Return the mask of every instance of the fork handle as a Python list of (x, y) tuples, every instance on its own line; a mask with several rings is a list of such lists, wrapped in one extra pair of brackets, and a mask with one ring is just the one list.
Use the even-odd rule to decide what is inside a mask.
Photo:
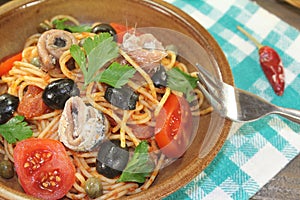
[(278, 107), (277, 112), (275, 112), (282, 116), (292, 121), (300, 124), (300, 110), (292, 109), (288, 108)]

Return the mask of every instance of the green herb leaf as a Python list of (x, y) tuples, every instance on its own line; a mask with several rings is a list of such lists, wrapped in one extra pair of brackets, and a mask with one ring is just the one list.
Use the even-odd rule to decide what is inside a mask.
[(187, 101), (190, 102), (194, 99), (192, 94), (191, 93), (194, 88), (196, 88), (198, 79), (187, 74), (182, 71), (178, 68), (173, 68), (167, 71), (167, 73), (168, 77), (167, 82), (168, 87), (172, 90), (183, 92), (186, 96)]
[(77, 45), (72, 45), (70, 49), (70, 53), (83, 72), (84, 78), (85, 86), (94, 81), (98, 80), (101, 75), (99, 71), (105, 64), (118, 56), (118, 48), (117, 43), (113, 41), (113, 37), (108, 33), (101, 33), (101, 34), (94, 36), (94, 38), (86, 38), (83, 45), (84, 51)]
[(9, 121), (4, 124), (1, 124), (0, 127), (0, 133), (4, 138), (7, 142), (11, 144), (16, 142), (17, 140), (20, 141), (28, 138), (32, 136), (33, 132), (30, 127), (31, 126), (28, 126), (27, 122), (23, 122), (24, 118), (23, 116), (16, 116), (12, 118)]
[(95, 48), (103, 41), (107, 39), (109, 39), (113, 37), (108, 33), (104, 32), (106, 33), (102, 33), (98, 35), (96, 35), (92, 38), (94, 39), (90, 38), (90, 37), (85, 39), (83, 45), (84, 50), (85, 48), (86, 54), (90, 54), (91, 51)]
[(64, 19), (57, 19), (53, 21), (53, 25), (54, 24), (56, 29), (64, 30), (68, 30), (74, 33), (77, 32), (79, 33), (84, 32), (91, 32), (92, 28), (91, 26), (87, 25), (68, 25), (64, 23), (69, 20), (66, 18), (62, 18)]
[(113, 62), (101, 75), (99, 80), (97, 81), (105, 83), (115, 88), (120, 88), (124, 85), (128, 83), (129, 79), (133, 77), (133, 76), (136, 71), (133, 67), (126, 65), (122, 65), (116, 62)]
[(128, 163), (126, 167), (121, 175), (117, 181), (118, 182), (134, 182), (143, 183), (150, 174), (154, 167), (150, 160), (148, 152), (148, 146), (147, 141), (141, 141), (139, 145), (135, 148), (134, 154), (132, 158)]
[(84, 51), (77, 45), (72, 45), (70, 48), (70, 52), (72, 56), (76, 62), (78, 64), (84, 75), (85, 76), (87, 76), (86, 59)]

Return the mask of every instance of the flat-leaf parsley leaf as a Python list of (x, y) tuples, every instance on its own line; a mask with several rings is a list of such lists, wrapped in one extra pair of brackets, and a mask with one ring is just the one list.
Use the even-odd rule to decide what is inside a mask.
[(86, 32), (91, 32), (92, 28), (91, 26), (87, 25), (69, 25), (64, 22), (68, 21), (68, 19), (66, 18), (62, 18), (64, 19), (57, 19), (53, 21), (53, 25), (54, 24), (56, 29), (64, 30), (68, 30), (72, 32), (72, 33), (79, 32), (77, 33)]
[(136, 148), (133, 156), (122, 173), (120, 177), (117, 181), (120, 182), (133, 182), (144, 183), (146, 179), (154, 168), (153, 164), (151, 164), (149, 155), (148, 150), (148, 146), (147, 141), (141, 141), (139, 145)]
[(101, 75), (99, 71), (105, 64), (118, 56), (118, 48), (117, 43), (113, 41), (113, 37), (108, 33), (101, 33), (101, 34), (94, 36), (94, 38), (86, 38), (83, 44), (83, 50), (77, 45), (72, 45), (70, 49), (70, 53), (82, 71), (84, 76), (84, 85), (86, 86), (90, 83), (94, 81), (98, 80)]
[(122, 65), (116, 62), (113, 62), (101, 75), (99, 80), (97, 81), (105, 83), (115, 88), (120, 88), (124, 85), (128, 83), (129, 79), (133, 77), (133, 76), (136, 71), (134, 68), (128, 65)]
[(187, 74), (182, 71), (178, 68), (173, 68), (167, 71), (168, 80), (167, 78), (167, 86), (172, 90), (183, 92), (186, 96), (187, 101), (189, 102), (193, 101), (193, 96), (191, 93), (194, 88), (196, 88), (198, 79)]
[(1, 124), (0, 127), (0, 133), (4, 138), (7, 142), (11, 144), (28, 138), (32, 136), (33, 132), (30, 127), (31, 126), (28, 126), (27, 122), (23, 122), (24, 118), (23, 116), (16, 116), (12, 118), (9, 121), (4, 124)]

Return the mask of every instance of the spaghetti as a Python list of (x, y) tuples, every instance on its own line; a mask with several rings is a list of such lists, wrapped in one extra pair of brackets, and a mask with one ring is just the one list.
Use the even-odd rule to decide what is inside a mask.
[[(121, 147), (135, 148), (141, 141), (136, 132), (135, 127), (150, 127), (151, 132), (155, 126), (155, 122), (153, 119), (159, 114), (170, 94), (174, 93), (184, 95), (179, 92), (174, 91), (167, 87), (163, 88), (156, 88), (148, 73), (129, 55), (120, 48), (120, 55), (129, 65), (134, 67), (144, 80), (146, 84), (140, 85), (130, 80), (127, 85), (139, 94), (135, 110), (123, 110), (116, 107), (107, 102), (105, 98), (105, 92), (106, 84), (97, 82), (93, 82), (88, 85), (84, 91), (80, 91), (80, 96), (86, 104), (89, 104), (106, 115), (112, 121), (107, 138), (112, 140), (117, 139), (121, 141)], [(37, 44), (39, 37), (42, 35), (38, 33), (29, 37), (22, 52), (22, 60), (15, 62), (13, 67), (7, 75), (2, 76), (0, 81), (1, 93), (9, 93), (18, 97), (21, 101), (28, 86), (32, 85), (37, 87), (43, 89), (50, 83), (61, 78), (68, 78), (74, 80), (80, 88), (83, 86), (83, 75), (78, 65), (71, 69), (68, 64), (72, 57), (69, 50), (65, 51), (59, 58), (59, 70), (48, 73), (44, 71), (38, 66), (33, 63), (33, 60), (39, 57), (38, 53)], [(76, 180), (72, 188), (66, 195), (69, 199), (87, 199), (88, 197), (84, 188), (85, 183), (89, 177), (97, 177), (101, 180), (103, 187), (103, 194), (96, 199), (113, 199), (140, 192), (149, 188), (154, 181), (165, 161), (165, 156), (159, 150), (152, 136), (148, 140), (150, 145), (149, 151), (155, 152), (153, 155), (155, 167), (153, 171), (147, 179), (145, 183), (141, 185), (131, 182), (117, 182), (117, 178), (107, 178), (97, 172), (95, 165), (97, 157), (97, 151), (83, 152), (77, 152), (66, 148), (67, 152), (73, 163), (76, 169)], [(27, 120), (33, 131), (33, 137), (40, 138), (49, 138), (59, 140), (58, 131), (59, 122), (62, 114), (62, 110), (53, 110), (39, 116), (35, 116)], [(203, 106), (204, 99), (203, 94), (197, 89), (192, 90), (196, 95), (195, 103), (190, 107), (193, 116), (206, 115), (212, 111), (211, 107)], [(168, 69), (177, 67), (184, 72), (196, 77), (196, 73), (189, 73), (185, 64), (177, 61), (176, 54), (172, 51), (167, 51), (168, 55), (159, 62)], [(0, 152), (5, 158), (14, 162), (13, 157), (14, 144), (9, 144), (2, 138), (0, 139), (2, 146)], [(74, 18), (63, 14), (42, 22), (50, 28), (54, 28), (53, 22), (57, 19), (65, 18), (77, 25), (80, 23)], [(78, 42), (88, 37), (94, 36), (94, 33), (72, 33)], [(16, 111), (15, 115), (19, 115)]]

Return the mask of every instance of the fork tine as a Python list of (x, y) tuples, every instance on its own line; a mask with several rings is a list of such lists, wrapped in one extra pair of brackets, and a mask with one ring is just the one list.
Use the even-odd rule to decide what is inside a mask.
[(222, 84), (219, 82), (202, 67), (197, 64), (196, 64), (200, 71), (197, 75), (198, 75), (199, 80), (207, 89), (210, 93), (210, 96), (214, 96), (213, 97), (217, 102), (220, 98), (221, 95), (222, 97)]
[(216, 89), (220, 87), (220, 85), (214, 77), (206, 70), (201, 66), (198, 64), (195, 65), (199, 68), (197, 69), (199, 69), (200, 73), (198, 73), (198, 77), (199, 77), (201, 82), (209, 88), (211, 88), (208, 90), (212, 89)]
[[(219, 98), (216, 98), (216, 94), (215, 96), (214, 94), (209, 92), (202, 84), (202, 82), (201, 84), (199, 80), (197, 83), (198, 87), (203, 94), (210, 103), (214, 109), (220, 110), (221, 108), (221, 102), (219, 102)], [(199, 79), (203, 79), (202, 75), (203, 74), (199, 73), (198, 74)], [(204, 85), (206, 85), (205, 83)]]

